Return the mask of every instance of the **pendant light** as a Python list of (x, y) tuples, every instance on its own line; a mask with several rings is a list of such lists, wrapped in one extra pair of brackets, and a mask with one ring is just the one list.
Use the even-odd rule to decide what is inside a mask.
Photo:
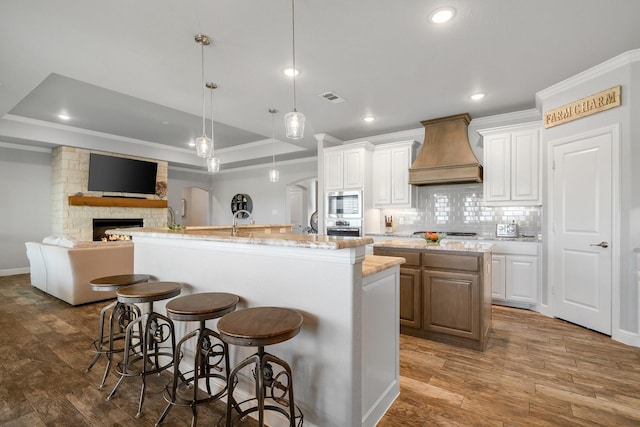
[(219, 172), (220, 162), (219, 158), (214, 157), (215, 150), (214, 146), (215, 142), (214, 131), (213, 108), (213, 90), (217, 88), (216, 84), (212, 82), (207, 82), (205, 86), (210, 90), (210, 96), (211, 118), (211, 147), (210, 156), (206, 158), (208, 172), (213, 173)]
[(202, 90), (202, 136), (195, 140), (196, 151), (198, 157), (207, 158), (212, 157), (213, 141), (207, 137), (205, 127), (205, 93), (204, 70), (204, 46), (208, 46), (211, 42), (211, 40), (208, 36), (201, 34), (195, 36), (195, 41), (201, 45), (202, 55), (201, 54)]
[(287, 138), (294, 139), (302, 139), (304, 135), (305, 116), (296, 110), (296, 85), (295, 76), (296, 72), (295, 53), (295, 5), (294, 7), (295, 0), (292, 0), (292, 39), (293, 79), (293, 110), (285, 115), (284, 119)]
[(275, 115), (279, 110), (272, 108), (268, 110), (272, 115), (272, 167), (269, 171), (269, 181), (275, 183), (279, 181), (279, 171), (276, 169), (275, 162)]

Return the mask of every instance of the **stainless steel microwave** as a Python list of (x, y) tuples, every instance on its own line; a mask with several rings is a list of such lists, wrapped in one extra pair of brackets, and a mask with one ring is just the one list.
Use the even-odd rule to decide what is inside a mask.
[(354, 190), (352, 191), (342, 191), (328, 192), (326, 195), (326, 201), (325, 205), (326, 209), (326, 218), (363, 218), (363, 209), (362, 192), (360, 191)]

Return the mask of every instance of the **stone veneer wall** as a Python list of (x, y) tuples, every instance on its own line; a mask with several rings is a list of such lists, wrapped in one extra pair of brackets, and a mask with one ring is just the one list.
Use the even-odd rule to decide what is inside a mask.
[[(166, 225), (167, 219), (167, 208), (104, 207), (84, 206), (69, 206), (68, 199), (70, 195), (103, 196), (102, 192), (87, 192), (88, 182), (89, 154), (93, 151), (73, 147), (59, 146), (52, 149), (52, 189), (51, 193), (52, 213), (52, 221), (51, 228), (54, 235), (66, 236), (81, 241), (91, 241), (93, 237), (92, 230), (94, 218), (143, 218), (145, 227), (160, 227)], [(163, 161), (158, 161), (157, 182), (167, 182), (168, 176), (168, 163)], [(108, 153), (100, 153), (148, 161), (154, 160)], [(160, 199), (155, 195), (147, 195), (147, 199)], [(141, 196), (137, 194), (132, 196)]]

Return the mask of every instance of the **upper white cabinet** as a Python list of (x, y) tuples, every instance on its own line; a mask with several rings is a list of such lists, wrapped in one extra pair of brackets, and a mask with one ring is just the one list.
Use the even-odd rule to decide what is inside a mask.
[(324, 174), (325, 190), (329, 191), (347, 189), (362, 189), (365, 185), (366, 179), (367, 163), (370, 162), (371, 151), (373, 147), (369, 142), (365, 143), (357, 143), (344, 146), (324, 148)]
[(402, 208), (412, 208), (414, 187), (409, 184), (409, 167), (411, 166), (415, 153), (417, 142), (411, 140), (394, 143), (377, 145), (372, 156), (372, 160), (373, 206), (377, 208), (389, 207)]
[(483, 188), (485, 205), (542, 205), (540, 161), (541, 154), (540, 145), (540, 122), (525, 124), (481, 130), (478, 132), (483, 136), (484, 156), (484, 183)]

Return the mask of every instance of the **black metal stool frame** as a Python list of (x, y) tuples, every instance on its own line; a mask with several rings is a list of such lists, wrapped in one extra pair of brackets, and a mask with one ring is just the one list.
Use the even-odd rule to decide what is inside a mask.
[[(275, 411), (285, 416), (289, 421), (290, 427), (299, 427), (303, 425), (303, 414), (295, 404), (291, 404), (294, 400), (292, 370), (287, 362), (271, 354), (264, 351), (264, 346), (259, 346), (257, 352), (241, 361), (229, 374), (226, 415), (226, 427), (231, 427), (235, 421), (255, 412), (258, 412), (258, 426), (264, 426), (264, 410)], [(233, 396), (233, 392), (238, 382), (237, 377), (239, 372), (246, 367), (253, 364), (257, 367), (253, 371), (255, 382), (255, 396), (238, 403)], [(269, 361), (284, 369), (273, 378), (273, 369)], [(252, 401), (257, 401), (257, 406), (252, 406), (243, 410), (241, 406)], [(281, 405), (280, 406), (265, 404), (265, 399), (271, 399)], [(278, 380), (284, 373), (286, 384)], [(277, 389), (282, 392), (278, 397), (273, 390)], [(231, 416), (234, 409), (239, 413), (235, 416)], [(267, 386), (271, 392), (267, 397)], [(288, 400), (282, 397), (288, 395)], [(288, 407), (288, 411), (281, 406)]]
[[(193, 370), (183, 373), (179, 369), (179, 362), (174, 364), (173, 380), (166, 386), (163, 394), (167, 402), (167, 406), (158, 420), (156, 426), (162, 423), (171, 409), (174, 405), (189, 406), (192, 411), (192, 421), (191, 426), (195, 427), (197, 423), (197, 405), (219, 399), (227, 393), (227, 384), (229, 376), (229, 360), (228, 345), (220, 337), (218, 333), (205, 327), (205, 320), (201, 320), (199, 328), (186, 335), (178, 342), (175, 353), (176, 357), (182, 358), (182, 347), (188, 341), (197, 336)], [(185, 385), (191, 388), (192, 394), (189, 399), (178, 396), (178, 390), (180, 385)], [(218, 392), (212, 393), (211, 382), (216, 379), (223, 380), (225, 384)], [(204, 380), (206, 387), (206, 396), (198, 396), (200, 380)], [(212, 345), (211, 337), (219, 341)], [(224, 368), (219, 366), (224, 358)], [(224, 371), (224, 375), (219, 373)]]
[[(116, 370), (121, 376), (106, 400), (110, 400), (114, 396), (124, 379), (128, 377), (141, 376), (142, 384), (137, 414), (137, 418), (141, 417), (146, 387), (146, 376), (161, 372), (173, 366), (175, 346), (175, 328), (172, 320), (161, 314), (151, 311), (138, 318), (127, 326), (125, 348), (123, 361), (117, 364)], [(160, 357), (166, 357), (170, 360), (165, 364), (161, 364)], [(169, 347), (160, 346), (170, 339), (171, 343)], [(141, 363), (142, 367), (136, 368), (136, 363)]]
[[(89, 372), (103, 354), (107, 359), (107, 364), (100, 384), (97, 389), (102, 389), (104, 386), (113, 361), (113, 354), (124, 352), (125, 348), (116, 348), (114, 343), (125, 339), (127, 326), (133, 321), (141, 316), (141, 311), (136, 305), (123, 303), (116, 300), (101, 309), (100, 316), (98, 338), (92, 342), (95, 353), (94, 357), (84, 372)], [(109, 330), (107, 338), (104, 335), (104, 323), (108, 312), (109, 314)]]

